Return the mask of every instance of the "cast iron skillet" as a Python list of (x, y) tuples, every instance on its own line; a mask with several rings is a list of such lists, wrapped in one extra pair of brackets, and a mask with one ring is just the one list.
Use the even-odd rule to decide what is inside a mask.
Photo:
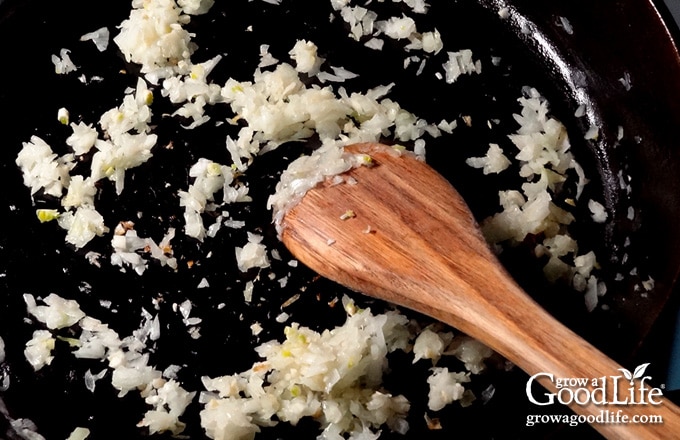
[[(650, 374), (662, 384), (676, 299), (672, 294), (680, 265), (680, 236), (674, 222), (680, 217), (680, 136), (674, 128), (680, 126), (680, 60), (669, 31), (652, 2), (523, 1), (459, 1), (433, 4), (433, 13), (418, 22), (439, 28), (448, 50), (468, 49), (485, 62), (483, 75), (465, 77), (451, 87), (432, 79), (439, 66), (430, 62), (421, 76), (403, 67), (404, 53), (396, 43), (379, 54), (344, 38), (346, 31), (339, 20), (328, 24), (328, 2), (283, 1), (281, 6), (234, 0), (214, 8), (232, 12), (194, 19), (192, 23), (200, 48), (193, 60), (218, 52), (226, 56), (213, 76), (218, 83), (228, 77), (251, 78), (261, 43), (270, 44), (272, 53), (283, 60), (297, 38), (315, 40), (330, 61), (362, 74), (346, 86), (358, 90), (395, 81), (393, 97), (409, 110), (425, 118), (458, 119), (460, 126), (448, 141), (428, 140), (428, 160), (455, 184), (480, 220), (495, 211), (497, 189), (507, 183), (504, 179), (482, 178), (479, 172), (461, 165), (465, 158), (483, 153), (489, 141), (509, 146), (505, 135), (516, 128), (511, 118), (524, 85), (535, 87), (550, 101), (552, 113), (567, 125), (575, 154), (592, 180), (585, 195), (605, 202), (610, 220), (602, 226), (579, 225), (576, 232), (583, 248), (597, 250), (610, 291), (602, 300), (607, 308), (585, 313), (581, 296), (540, 281), (540, 266), (528, 257), (529, 247), (509, 249), (501, 257), (516, 278), (536, 299), (568, 325), (628, 367), (651, 361)], [(282, 324), (274, 322), (283, 302), (296, 292), (304, 292), (286, 311), (299, 323), (319, 329), (343, 322), (343, 312), (326, 304), (346, 291), (301, 269), (292, 272), (285, 290), (262, 275), (260, 295), (267, 299), (244, 305), (241, 294), (244, 284), (258, 275), (224, 272), (234, 260), (232, 248), (243, 243), (244, 232), (233, 232), (200, 248), (190, 240), (178, 240), (174, 249), (182, 256), (177, 274), (152, 266), (143, 278), (108, 267), (94, 268), (68, 246), (55, 226), (39, 225), (13, 159), (23, 143), (34, 133), (57, 145), (68, 131), (56, 123), (57, 108), (66, 106), (73, 120), (96, 121), (100, 113), (116, 105), (125, 88), (135, 84), (134, 67), (125, 63), (113, 46), (102, 56), (91, 43), (76, 43), (80, 35), (103, 26), (114, 26), (128, 15), (126, 2), (71, 2), (67, 5), (41, 0), (0, 2), (0, 43), (4, 57), (0, 95), (3, 134), (1, 162), (3, 232), (0, 236), (1, 268), (0, 334), (8, 347), (2, 373), (10, 378), (10, 388), (2, 394), (0, 433), (16, 439), (8, 421), (29, 417), (46, 438), (66, 438), (75, 426), (89, 426), (93, 438), (138, 438), (143, 432), (135, 426), (146, 407), (134, 392), (120, 400), (104, 379), (91, 394), (81, 380), (87, 368), (98, 373), (104, 366), (97, 362), (72, 362), (65, 344), (58, 344), (54, 364), (34, 374), (23, 358), (24, 345), (38, 325), (27, 322), (22, 293), (44, 296), (52, 292), (78, 299), (84, 309), (126, 335), (139, 326), (141, 307), (158, 313), (165, 329), (151, 356), (155, 365), (186, 364), (179, 377), (191, 389), (200, 389), (200, 376), (229, 374), (248, 368), (256, 358), (252, 348), (260, 342), (281, 335)], [(492, 368), (474, 381), (478, 395), (491, 384), (496, 391), (492, 399), (462, 410), (453, 405), (438, 414), (445, 429), (429, 432), (422, 419), (426, 408), (425, 375), (429, 366), (396, 354), (385, 386), (393, 392), (407, 394), (412, 401), (409, 437), (450, 438), (455, 432), (475, 430), (474, 438), (597, 437), (588, 427), (523, 426), (527, 414), (541, 413), (525, 400), (525, 374)], [(114, 204), (111, 187), (102, 189), (101, 209), (133, 217), (141, 208), (149, 221), (139, 226), (140, 234), (155, 235), (179, 213), (174, 193), (158, 184), (167, 182), (174, 189), (188, 185), (187, 165), (203, 156), (226, 161), (223, 143), (228, 127), (206, 127), (189, 133), (158, 116), (159, 145), (174, 144), (175, 149), (156, 149), (154, 166), (145, 166), (128, 175), (135, 189)], [(245, 177), (254, 194), (271, 191), (284, 160), (308, 149), (309, 145), (288, 145), (261, 158)], [(200, 340), (192, 340), (171, 305), (190, 298), (203, 323)], [(50, 55), (68, 47), (87, 82), (52, 74)], [(265, 208), (235, 208), (231, 215), (257, 226), (272, 247), (277, 245)], [(262, 432), (258, 438), (315, 438), (315, 423), (307, 420), (294, 428), (284, 424)], [(191, 438), (201, 438), (196, 403), (185, 418)], [(582, 135), (593, 124), (601, 129), (597, 142), (585, 141)], [(656, 287), (645, 296), (635, 289), (651, 275)], [(358, 301), (378, 312), (390, 306), (358, 297)], [(255, 321), (264, 323), (265, 331), (256, 339), (248, 327)], [(589, 109), (583, 119), (572, 116), (581, 103)], [(173, 110), (159, 99), (156, 115)], [(497, 11), (509, 7), (511, 18), (502, 20)], [(211, 281), (208, 289), (195, 288), (205, 276)], [(497, 130), (488, 130), (487, 120), (498, 120)], [(546, 413), (567, 413), (563, 408), (542, 409)], [(471, 116), (472, 126), (463, 125), (461, 116)], [(100, 298), (111, 302), (111, 309), (100, 306)], [(386, 431), (381, 438), (404, 438)], [(630, 90), (619, 80), (629, 75)], [(50, 207), (51, 200), (40, 200), (37, 205)], [(500, 57), (499, 66), (493, 66), (490, 57)], [(290, 270), (275, 262), (274, 271)], [(104, 82), (91, 81), (93, 75), (103, 76)], [(373, 3), (376, 10), (394, 6)], [(160, 299), (156, 311), (151, 300)], [(625, 134), (618, 140), (619, 125)]]

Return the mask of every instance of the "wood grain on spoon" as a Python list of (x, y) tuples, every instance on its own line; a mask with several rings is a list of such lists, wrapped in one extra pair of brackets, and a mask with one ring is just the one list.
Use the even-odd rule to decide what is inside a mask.
[[(660, 403), (630, 404), (630, 384), (618, 369), (622, 367), (556, 320), (531, 299), (512, 279), (489, 248), (464, 200), (446, 180), (426, 164), (409, 154), (398, 155), (393, 148), (380, 144), (366, 143), (346, 147), (349, 152), (370, 154), (376, 166), (355, 168), (348, 173), (356, 179), (356, 184), (322, 184), (309, 191), (283, 218), (281, 239), (295, 257), (321, 275), (359, 292), (421, 312), (450, 325), (486, 344), (531, 375), (545, 372), (556, 378), (606, 378), (606, 403), (601, 403), (602, 391), (595, 392), (597, 403), (569, 404), (574, 413), (593, 417), (609, 415), (607, 423), (593, 423), (594, 427), (607, 438), (673, 438), (680, 434), (680, 409), (661, 395), (652, 398)], [(550, 392), (558, 391), (553, 381), (542, 375), (538, 381)], [(636, 423), (640, 417), (663, 417), (663, 423)], [(640, 401), (639, 388), (650, 385), (637, 380), (634, 385), (636, 403)], [(648, 391), (643, 391), (643, 399), (649, 398)], [(343, 213), (353, 211), (349, 219)], [(580, 400), (584, 400), (585, 391), (581, 391)], [(621, 380), (608, 380), (619, 375)], [(627, 398), (628, 404), (617, 403)]]

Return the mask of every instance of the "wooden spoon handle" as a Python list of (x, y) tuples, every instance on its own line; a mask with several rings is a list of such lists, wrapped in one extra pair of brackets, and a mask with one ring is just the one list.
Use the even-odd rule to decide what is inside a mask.
[[(354, 184), (331, 184), (313, 189), (284, 218), (282, 240), (297, 258), (319, 274), (355, 290), (420, 312), (447, 323), (482, 342), (520, 367), (562, 401), (568, 402), (573, 411), (582, 416), (604, 435), (613, 439), (634, 438), (676, 438), (680, 433), (680, 409), (666, 399), (653, 395), (653, 402), (641, 404), (639, 394), (634, 402), (622, 403), (631, 386), (620, 371), (621, 367), (548, 314), (515, 283), (490, 250), (465, 202), (447, 181), (426, 164), (409, 155), (402, 156), (379, 144), (352, 145), (351, 151), (371, 155), (377, 165), (372, 168), (360, 167), (350, 171)], [(588, 379), (572, 400), (566, 391), (558, 390), (557, 379)], [(603, 415), (626, 416), (628, 421), (598, 423), (595, 418)], [(633, 381), (633, 391), (649, 386), (646, 379)], [(643, 424), (641, 418), (663, 417), (663, 423), (654, 423), (655, 418)], [(550, 395), (537, 397), (536, 401), (551, 399)], [(602, 390), (594, 380), (602, 380), (605, 386)], [(647, 389), (643, 399), (651, 398)], [(353, 215), (341, 215), (350, 209)]]
[[(495, 308), (498, 314), (494, 322), (479, 322), (484, 328), (465, 326), (470, 335), (486, 342), (498, 352), (521, 368), (531, 376), (527, 385), (527, 399), (533, 399), (538, 414), (550, 413), (548, 405), (566, 404), (573, 410), (577, 421), (589, 423), (604, 436), (611, 439), (658, 439), (677, 438), (680, 433), (680, 408), (664, 397), (660, 389), (652, 387), (642, 368), (638, 377), (631, 380), (623, 371), (623, 367), (611, 359), (556, 320), (535, 303), (527, 298), (522, 299), (518, 287), (493, 273), (487, 273), (487, 288), (493, 288), (514, 298), (511, 303), (489, 304), (485, 316)], [(456, 316), (458, 305), (444, 300), (439, 303), (439, 311), (433, 313), (437, 318), (452, 325), (461, 324)], [(538, 381), (545, 389), (530, 385)], [(629, 374), (633, 376), (635, 372), (632, 368)]]

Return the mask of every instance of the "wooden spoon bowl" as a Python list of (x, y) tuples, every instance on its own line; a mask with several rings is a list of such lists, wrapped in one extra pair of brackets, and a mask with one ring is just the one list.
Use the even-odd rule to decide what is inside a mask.
[[(602, 379), (597, 383), (589, 380), (579, 399), (562, 398), (575, 413), (585, 416), (601, 434), (609, 438), (674, 438), (680, 430), (680, 409), (640, 378), (630, 381), (619, 371), (622, 367), (556, 320), (519, 287), (499, 262), (483, 238), (477, 223), (465, 202), (448, 181), (413, 155), (378, 143), (365, 143), (346, 147), (347, 152), (370, 155), (375, 166), (354, 168), (348, 173), (357, 183), (332, 184), (328, 181), (307, 192), (300, 202), (283, 216), (281, 239), (296, 258), (316, 272), (353, 290), (423, 313), (450, 325), (482, 342), (521, 368), (545, 387), (550, 395), (559, 392), (554, 380), (560, 378)], [(651, 423), (631, 423), (641, 417)], [(619, 423), (612, 421), (611, 416), (618, 417)], [(602, 415), (610, 415), (604, 422)]]

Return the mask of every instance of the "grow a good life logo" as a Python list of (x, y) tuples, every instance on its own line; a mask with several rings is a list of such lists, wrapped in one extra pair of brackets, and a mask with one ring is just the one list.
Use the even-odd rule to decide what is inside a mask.
[[(556, 378), (552, 373), (537, 373), (528, 380), (526, 388), (527, 397), (531, 403), (541, 406), (550, 405), (557, 402), (566, 405), (576, 404), (583, 405), (589, 404), (602, 405), (641, 405), (646, 404), (657, 405), (661, 404), (662, 389), (649, 386), (650, 376), (645, 376), (645, 372), (650, 363), (645, 363), (637, 367), (632, 373), (624, 368), (618, 369), (623, 375), (605, 376), (597, 378)], [(541, 379), (547, 379), (553, 384), (557, 391), (553, 392), (545, 392), (542, 397), (537, 395), (532, 386), (534, 382)]]
[[(653, 415), (629, 416), (621, 409), (615, 409), (623, 406), (658, 405), (662, 403), (663, 391), (650, 385), (651, 376), (645, 375), (649, 363), (644, 363), (635, 368), (632, 372), (624, 368), (617, 369), (622, 374), (589, 378), (581, 378), (577, 377), (561, 378), (546, 372), (537, 373), (530, 377), (526, 386), (526, 394), (529, 401), (533, 404), (539, 406), (546, 406), (558, 403), (565, 405), (597, 405), (608, 406), (599, 413), (587, 416), (579, 415), (566, 416), (562, 415), (529, 415), (527, 419), (527, 425), (531, 426), (537, 423), (560, 422), (566, 422), (573, 426), (582, 423), (663, 423), (662, 417)], [(549, 391), (533, 386), (536, 381), (555, 391)]]

